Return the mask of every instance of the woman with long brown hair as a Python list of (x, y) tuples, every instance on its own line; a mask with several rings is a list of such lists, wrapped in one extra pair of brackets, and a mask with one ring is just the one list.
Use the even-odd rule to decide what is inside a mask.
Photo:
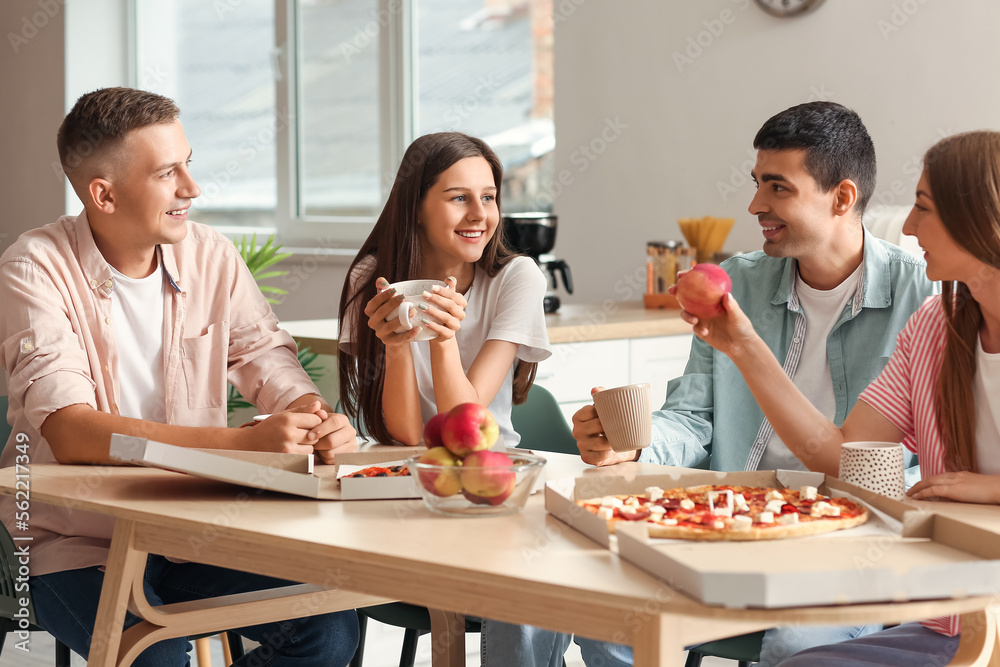
[[(511, 427), (511, 406), (523, 402), (533, 381), (537, 362), (551, 355), (542, 306), (547, 281), (532, 259), (517, 255), (506, 245), (500, 215), (502, 164), (486, 142), (454, 131), (418, 137), (405, 152), (385, 207), (351, 267), (340, 303), (340, 392), (344, 413), (359, 420), (359, 430), (383, 443), (419, 444), (425, 423), (435, 414), (470, 401), (489, 407), (508, 446), (516, 446), (520, 437)], [(569, 639), (556, 633), (484, 619), (481, 639), (484, 665), (560, 664)], [(398, 320), (385, 321), (403, 301), (390, 284), (413, 279), (442, 279), (447, 286), (425, 295), (428, 309), (413, 313), (417, 326), (398, 334)], [(429, 340), (415, 341), (425, 328), (437, 335)]]
[[(866, 390), (840, 429), (819, 413), (796, 389), (730, 296), (725, 299), (726, 316), (703, 321), (685, 313), (685, 319), (694, 325), (695, 334), (734, 360), (778, 435), (810, 469), (837, 476), (841, 444), (852, 441), (898, 442), (918, 453), (923, 479), (908, 491), (909, 497), (1000, 505), (1000, 132), (978, 131), (947, 137), (927, 151), (913, 208), (902, 230), (917, 239), (925, 252), (928, 278), (943, 281), (943, 294), (929, 297), (898, 336), (896, 349), (883, 371)], [(960, 630), (957, 617), (904, 625), (852, 641), (803, 651), (781, 665), (946, 665), (956, 653)]]
[[(516, 255), (506, 243), (500, 219), (502, 164), (492, 149), (482, 140), (453, 131), (420, 136), (405, 152), (384, 210), (352, 264), (340, 299), (340, 395), (345, 414), (358, 419), (360, 431), (383, 443), (419, 444), (424, 424), (435, 414), (470, 401), (489, 407), (508, 446), (516, 446), (520, 437), (511, 429), (510, 406), (523, 402), (532, 383), (536, 364), (550, 355), (542, 303), (546, 286), (544, 277), (531, 258)], [(398, 322), (385, 320), (402, 302), (402, 294), (396, 294), (390, 284), (413, 279), (441, 279), (448, 286), (427, 294), (427, 310), (411, 309), (417, 326), (397, 334)], [(437, 335), (429, 341), (414, 341), (425, 328)]]

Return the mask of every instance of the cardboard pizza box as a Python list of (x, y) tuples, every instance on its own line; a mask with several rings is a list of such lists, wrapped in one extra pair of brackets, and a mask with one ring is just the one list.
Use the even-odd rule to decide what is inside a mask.
[(343, 489), (338, 481), (341, 466), (364, 467), (403, 460), (426, 451), (423, 447), (364, 445), (361, 451), (337, 454), (337, 465), (314, 465), (313, 455), (198, 449), (180, 447), (138, 437), (114, 434), (111, 440), (110, 457), (121, 462), (155, 467), (245, 486), (317, 499), (336, 500), (419, 498), (411, 477), (359, 478), (350, 480)]
[[(903, 502), (881, 496), (820, 473), (792, 471), (763, 471), (728, 473), (698, 472), (622, 477), (596, 476), (550, 482), (546, 489), (546, 508), (551, 514), (601, 544), (618, 551), (621, 557), (702, 602), (735, 608), (758, 607), (765, 608), (960, 597), (994, 593), (1000, 586), (1000, 534)], [(799, 489), (803, 485), (816, 486), (823, 495), (847, 496), (868, 506), (870, 522), (855, 528), (814, 536), (754, 542), (703, 542), (649, 538), (645, 523), (618, 523), (615, 538), (608, 535), (605, 521), (576, 505), (574, 500), (618, 494), (641, 493), (649, 486), (667, 488), (704, 484), (727, 484)]]

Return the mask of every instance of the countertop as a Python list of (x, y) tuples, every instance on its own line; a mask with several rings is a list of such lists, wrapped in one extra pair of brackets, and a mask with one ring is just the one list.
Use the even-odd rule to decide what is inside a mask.
[(564, 304), (557, 313), (545, 315), (550, 343), (563, 343), (687, 334), (691, 334), (691, 326), (680, 319), (680, 310), (668, 309), (644, 309), (642, 302), (619, 302), (609, 300), (601, 303), (587, 304)]
[[(608, 300), (600, 303), (564, 304), (557, 313), (545, 315), (550, 342), (554, 344), (686, 334), (692, 333), (690, 326), (681, 319), (678, 310), (666, 309), (644, 309), (642, 302), (620, 302)], [(303, 346), (307, 346), (317, 353), (335, 355), (337, 351), (337, 334), (338, 328), (336, 319), (283, 321), (281, 325)]]

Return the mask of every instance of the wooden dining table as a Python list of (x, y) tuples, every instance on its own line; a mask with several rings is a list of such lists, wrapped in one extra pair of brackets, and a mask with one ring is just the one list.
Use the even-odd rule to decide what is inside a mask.
[[(867, 622), (901, 622), (953, 613), (967, 615), (962, 649), (978, 660), (989, 659), (997, 638), (993, 597), (775, 609), (729, 609), (702, 604), (625, 561), (546, 512), (542, 494), (534, 494), (520, 513), (499, 517), (448, 517), (432, 514), (420, 500), (321, 501), (276, 494), (156, 469), (48, 464), (30, 467), (30, 503), (49, 503), (114, 517), (115, 525), (89, 662), (102, 667), (129, 664), (148, 645), (158, 640), (398, 600), (432, 609), (432, 654), (435, 667), (464, 666), (464, 615), (486, 617), (633, 645), (637, 667), (681, 666), (686, 645), (788, 624), (840, 625)], [(142, 580), (147, 554), (156, 554), (303, 582), (286, 588), (188, 603), (153, 606), (144, 598)], [(547, 478), (587, 475), (631, 475), (664, 471), (664, 467), (633, 463), (598, 469), (587, 467), (575, 456), (547, 454)], [(0, 493), (14, 494), (14, 470), (0, 469)], [(144, 620), (123, 633), (126, 607)]]

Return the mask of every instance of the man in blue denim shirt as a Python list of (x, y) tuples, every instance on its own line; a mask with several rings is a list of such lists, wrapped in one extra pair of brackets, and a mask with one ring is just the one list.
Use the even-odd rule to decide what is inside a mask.
[[(757, 160), (752, 175), (758, 188), (748, 210), (758, 218), (764, 240), (763, 251), (734, 257), (722, 264), (733, 280), (733, 295), (794, 381), (818, 408), (839, 425), (856, 402), (861, 391), (879, 374), (894, 348), (897, 334), (926, 297), (940, 290), (926, 278), (923, 261), (865, 232), (860, 219), (875, 187), (875, 154), (871, 139), (857, 114), (836, 103), (817, 102), (795, 106), (769, 119), (754, 138)], [(652, 446), (636, 452), (611, 451), (593, 406), (586, 406), (574, 415), (574, 433), (583, 461), (601, 466), (631, 460), (690, 467), (707, 464), (714, 470), (731, 471), (783, 468), (806, 469), (773, 432), (733, 362), (696, 337), (684, 375), (668, 383), (666, 403), (653, 414)], [(806, 647), (845, 640), (881, 629), (878, 625), (857, 628), (776, 628), (765, 633), (759, 666), (772, 665)], [(631, 647), (577, 638), (586, 662), (591, 665), (632, 665)]]

